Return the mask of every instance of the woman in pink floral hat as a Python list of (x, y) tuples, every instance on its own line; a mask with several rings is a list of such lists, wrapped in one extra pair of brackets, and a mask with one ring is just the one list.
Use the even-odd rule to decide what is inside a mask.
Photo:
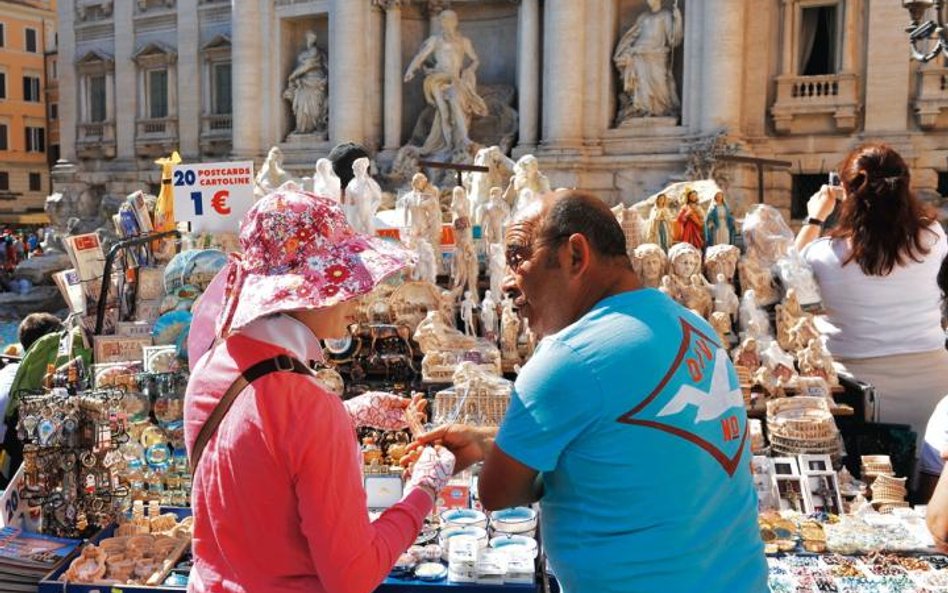
[(193, 471), (194, 559), (189, 591), (366, 593), (375, 589), (416, 537), (436, 495), (452, 473), (455, 458), (445, 449), (426, 447), (415, 467), (403, 498), (373, 522), (369, 522), (354, 428), (365, 425), (390, 430), (405, 428), (404, 413), (409, 400), (388, 394), (371, 393), (343, 402), (316, 382), (309, 370), (310, 362), (322, 358), (318, 338), (340, 338), (354, 320), (356, 297), (365, 294), (409, 262), (405, 251), (382, 240), (354, 233), (336, 202), (292, 189), (282, 189), (258, 201), (241, 224), (240, 240), (244, 255), (234, 255), (224, 272), (228, 275), (216, 342), (192, 370), (185, 404), (185, 434)]

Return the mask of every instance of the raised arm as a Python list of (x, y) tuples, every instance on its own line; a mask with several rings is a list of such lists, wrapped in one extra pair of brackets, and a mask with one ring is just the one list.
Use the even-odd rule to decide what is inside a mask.
[(415, 73), (434, 51), (437, 43), (437, 38), (433, 36), (427, 39), (422, 45), (418, 52), (412, 60), (407, 69), (404, 78), (404, 82), (410, 82), (414, 77)]

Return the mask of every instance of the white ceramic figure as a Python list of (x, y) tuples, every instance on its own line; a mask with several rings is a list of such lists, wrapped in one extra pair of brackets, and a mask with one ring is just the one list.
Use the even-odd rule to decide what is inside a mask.
[(417, 238), (414, 242), (414, 248), (417, 255), (417, 259), (413, 269), (412, 276), (413, 280), (426, 281), (436, 285), (437, 282), (437, 268), (435, 262), (435, 255), (431, 245), (425, 238)]
[(420, 349), (424, 354), (451, 349), (467, 349), (475, 346), (476, 342), (472, 337), (464, 334), (450, 324), (445, 322), (442, 316), (437, 311), (429, 311), (417, 327), (412, 337), (418, 344)]
[(455, 231), (455, 239), (458, 246), (468, 243), (473, 244), (473, 232), (471, 220), (471, 204), (466, 191), (462, 186), (456, 186), (452, 192), (452, 200), (450, 205), (450, 209), (452, 214), (452, 220)]
[(497, 311), (498, 303), (493, 299), (492, 291), (487, 290), (481, 303), (481, 328), (483, 336), (491, 340), (496, 340), (498, 333), (498, 320)]
[(688, 284), (681, 287), (681, 301), (684, 306), (696, 312), (703, 318), (708, 319), (713, 309), (714, 302), (710, 286), (701, 274), (696, 273), (691, 276)]
[(674, 298), (683, 303), (685, 288), (691, 285), (691, 276), (700, 274), (701, 258), (701, 253), (693, 244), (683, 242), (674, 245), (669, 251), (668, 255), (669, 267), (669, 284)]
[(283, 155), (281, 150), (277, 146), (273, 146), (269, 151), (267, 156), (264, 162), (255, 178), (255, 197), (258, 199), (272, 192), (288, 181), (293, 179), (283, 168)]
[(748, 252), (738, 263), (738, 267), (741, 286), (743, 291), (754, 290), (759, 306), (766, 306), (777, 302), (779, 297), (772, 273), (762, 260)]
[(704, 272), (706, 277), (710, 280), (716, 279), (719, 274), (723, 274), (727, 282), (733, 283), (734, 278), (740, 256), (740, 252), (739, 248), (733, 245), (726, 245), (722, 244), (708, 247), (705, 252)]
[(354, 176), (346, 188), (346, 201), (349, 206), (350, 224), (359, 232), (371, 235), (375, 235), (374, 217), (381, 203), (382, 193), (379, 184), (369, 176), (368, 171), (370, 163), (369, 159), (364, 156), (355, 160), (352, 166)]
[(488, 168), (487, 172), (474, 171), (464, 174), (465, 186), (468, 190), (475, 212), (475, 223), (480, 225), (481, 221), (477, 214), (478, 208), (488, 202), (492, 188), (506, 188), (514, 172), (515, 162), (504, 154), (498, 145), (479, 149), (474, 158), (474, 165)]
[(435, 230), (440, 238), (440, 223), (434, 231), (431, 227), (435, 221), (431, 215), (431, 203), (437, 204), (437, 193), (432, 191), (432, 187), (423, 173), (416, 173), (411, 180), (411, 190), (403, 196), (401, 201), (404, 211), (404, 226), (409, 229), (409, 237), (422, 237), (431, 242)]
[(489, 200), (478, 208), (476, 218), (481, 226), (483, 239), (487, 245), (502, 244), (504, 239), (504, 230), (510, 215), (510, 208), (503, 199), (501, 187), (495, 187), (490, 190)]
[(732, 321), (736, 321), (740, 307), (740, 301), (732, 284), (727, 281), (724, 274), (719, 273), (716, 278), (716, 281), (713, 287), (714, 297), (714, 310), (720, 312), (726, 313)]
[(777, 342), (786, 350), (794, 350), (791, 332), (796, 325), (798, 320), (811, 315), (803, 311), (797, 298), (795, 289), (789, 288), (786, 293), (784, 302), (777, 304), (775, 308)]
[(466, 290), (472, 293), (472, 299), (476, 304), (478, 301), (477, 289), (478, 267), (478, 260), (475, 248), (472, 241), (470, 242), (459, 242), (456, 247), (453, 270), (453, 283), (454, 290)]
[(475, 304), (470, 291), (465, 291), (460, 304), (461, 318), (463, 325), (465, 335), (473, 336), (476, 335), (474, 324), (474, 312)]
[(806, 348), (800, 351), (798, 355), (801, 374), (805, 376), (815, 376), (822, 377), (831, 388), (839, 385), (838, 376), (834, 366), (834, 362), (830, 354), (825, 350), (820, 339), (816, 338), (810, 340)]
[(776, 341), (771, 341), (769, 345), (760, 353), (761, 360), (763, 365), (767, 366), (780, 383), (782, 385), (790, 385), (794, 384), (797, 374), (794, 365), (794, 357), (783, 350)]
[(743, 336), (756, 338), (764, 347), (771, 338), (769, 317), (765, 311), (759, 307), (756, 298), (756, 294), (753, 288), (745, 291), (742, 297), (739, 316), (740, 328)]
[(306, 134), (326, 131), (328, 119), (328, 77), (325, 54), (316, 46), (317, 36), (314, 31), (307, 31), (306, 36), (306, 47), (297, 55), (295, 68), (288, 77), (287, 86), (283, 94), (284, 99), (290, 101), (294, 117), (296, 134)]
[[(468, 134), (471, 119), (475, 116), (486, 116), (488, 111), (486, 104), (476, 91), (476, 75), (479, 59), (470, 40), (459, 32), (457, 14), (451, 10), (443, 10), (439, 16), (442, 31), (427, 38), (410, 63), (404, 77), (405, 82), (411, 81), (419, 69), (426, 63), (423, 87), (426, 102), (435, 108), (435, 115), (430, 132), (420, 152), (425, 154), (466, 149), (470, 141)], [(466, 58), (471, 63), (465, 67)]]
[(490, 289), (493, 294), (502, 294), (502, 286), (504, 277), (506, 273), (506, 266), (505, 249), (502, 244), (492, 244), (489, 246), (488, 259), (488, 268), (490, 283)]
[(612, 210), (623, 231), (626, 241), (626, 250), (631, 258), (635, 249), (643, 242), (643, 229), (644, 223), (636, 208), (632, 207), (627, 207), (622, 204), (617, 204)]
[(634, 250), (632, 258), (633, 267), (645, 287), (658, 288), (662, 282), (662, 278), (665, 274), (667, 270), (667, 256), (665, 252), (659, 245), (650, 243), (643, 243)]
[(629, 104), (618, 117), (619, 122), (628, 117), (672, 116), (678, 114), (680, 103), (672, 69), (671, 52), (683, 42), (683, 20), (676, 0), (671, 11), (662, 7), (662, 0), (648, 0), (649, 11), (639, 15), (631, 28), (624, 33), (615, 49), (613, 60), (622, 77), (622, 87), (629, 100)]
[(818, 308), (821, 303), (821, 295), (812, 270), (805, 260), (799, 254), (795, 249), (790, 249), (786, 256), (778, 259), (775, 268), (784, 286), (795, 289), (801, 306), (805, 308)]
[(500, 344), (502, 357), (509, 367), (520, 363), (520, 358), (517, 347), (517, 342), (520, 331), (520, 320), (514, 308), (514, 300), (509, 295), (505, 295), (501, 301), (501, 327)]
[[(551, 191), (551, 186), (548, 179), (539, 169), (538, 159), (530, 153), (521, 157), (516, 163), (513, 176), (504, 196), (513, 209), (512, 213), (514, 216), (522, 209), (532, 201), (534, 197)], [(525, 194), (525, 190), (529, 190), (530, 194)]]
[(338, 202), (341, 200), (341, 182), (332, 169), (332, 163), (329, 159), (323, 158), (319, 158), (316, 163), (313, 179), (313, 192), (317, 195), (331, 198)]

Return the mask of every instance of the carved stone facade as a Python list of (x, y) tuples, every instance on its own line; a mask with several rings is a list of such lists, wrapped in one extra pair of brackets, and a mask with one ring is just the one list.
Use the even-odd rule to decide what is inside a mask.
[[(791, 162), (792, 168), (763, 171), (763, 194), (768, 202), (789, 210), (796, 176), (827, 174), (856, 142), (877, 137), (890, 142), (911, 161), (915, 187), (931, 192), (948, 166), (948, 71), (939, 60), (923, 67), (910, 62), (901, 23), (908, 18), (899, 3), (862, 0), (664, 0), (662, 8), (680, 7), (683, 24), (681, 44), (670, 44), (666, 63), (681, 105), (662, 117), (630, 117), (615, 125), (625, 83), (613, 58), (619, 40), (650, 8), (648, 0), (245, 0), (137, 0), (133, 2), (60, 0), (63, 157), (79, 164), (80, 176), (127, 190), (158, 181), (152, 155), (176, 144), (187, 161), (250, 158), (260, 163), (272, 145), (281, 146), (287, 169), (302, 176), (339, 141), (358, 141), (374, 152), (382, 174), (392, 163), (399, 149), (430, 130), (422, 85), (404, 83), (405, 68), (424, 40), (439, 30), (438, 15), (448, 7), (459, 15), (460, 32), (472, 41), (479, 58), (477, 90), (493, 88), (515, 115), (511, 157), (533, 152), (553, 185), (593, 189), (611, 203), (640, 201), (670, 182), (683, 180), (691, 147), (725, 129), (741, 155)], [(292, 135), (291, 104), (280, 96), (295, 59), (311, 29), (328, 63), (329, 117), (327, 139)], [(143, 104), (154, 98), (153, 87), (142, 86), (142, 70), (167, 70), (168, 100), (165, 134), (156, 144), (143, 127)], [(752, 165), (730, 164), (728, 200), (738, 216), (758, 198), (758, 175)], [(102, 121), (90, 121), (90, 84), (106, 99), (96, 114)], [(143, 64), (145, 46), (165, 56), (157, 66)], [(473, 118), (471, 139), (485, 122)]]

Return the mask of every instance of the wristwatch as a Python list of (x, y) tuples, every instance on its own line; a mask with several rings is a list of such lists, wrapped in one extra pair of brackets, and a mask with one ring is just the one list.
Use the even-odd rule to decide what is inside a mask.
[(817, 218), (808, 216), (804, 221), (804, 225), (813, 225), (821, 227), (824, 225), (825, 221)]

